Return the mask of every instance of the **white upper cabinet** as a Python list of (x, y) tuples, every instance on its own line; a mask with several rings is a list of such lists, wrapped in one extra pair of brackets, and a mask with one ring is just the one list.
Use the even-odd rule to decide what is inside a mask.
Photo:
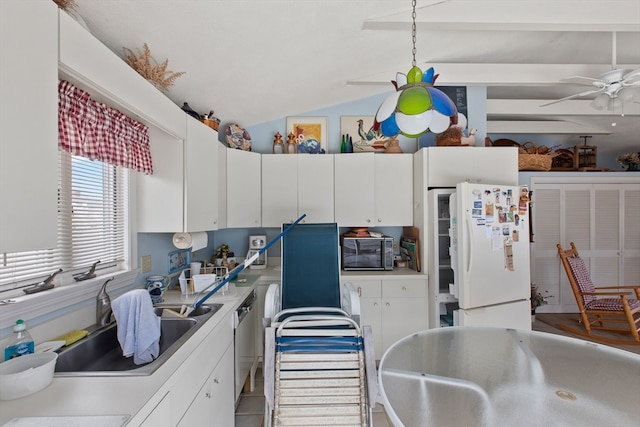
[(187, 140), (185, 146), (185, 231), (210, 231), (219, 229), (219, 203), (218, 196), (219, 166), (218, 158), (220, 145), (217, 132), (187, 114)]
[(153, 175), (139, 175), (137, 179), (138, 232), (192, 232), (217, 230), (219, 225), (218, 186), (219, 174), (218, 170), (219, 142), (215, 131), (184, 113), (187, 141), (179, 140), (155, 128), (150, 128), (151, 149), (154, 169)]
[(303, 221), (309, 223), (313, 223), (334, 222), (334, 155), (328, 154), (323, 155), (298, 155), (298, 211), (297, 216), (306, 215)]
[(413, 209), (412, 174), (413, 166), (411, 154), (390, 154), (358, 153), (360, 154), (338, 155), (334, 156), (335, 174), (335, 220), (342, 226), (408, 226), (413, 224)]
[(307, 214), (303, 222), (315, 223), (320, 222), (333, 222), (333, 196), (334, 187), (333, 160), (333, 155), (313, 155), (302, 154), (298, 155), (262, 155), (262, 227), (280, 227), (284, 223), (292, 222), (303, 214)]
[(280, 227), (284, 222), (289, 222), (291, 218), (297, 218), (298, 206), (298, 168), (297, 155), (262, 155), (261, 158), (262, 169), (261, 173), (262, 193), (262, 225), (265, 227)]
[(153, 127), (149, 129), (150, 145), (154, 171), (153, 175), (138, 174), (136, 181), (137, 187), (136, 194), (138, 226), (138, 232), (179, 232), (184, 231), (184, 208), (183, 204), (184, 196), (184, 142)]
[(235, 149), (227, 148), (227, 184), (226, 188), (227, 228), (254, 227), (261, 227), (261, 157), (259, 153)]
[(0, 51), (2, 55), (0, 62), (0, 197), (4, 205), (0, 216), (0, 253), (24, 251), (56, 247), (57, 237), (57, 175), (58, 129), (57, 125), (58, 9), (54, 2), (48, 1), (1, 0), (0, 5)]
[(420, 173), (425, 174), (424, 181), (428, 188), (439, 187), (443, 188), (454, 187), (460, 182), (471, 182), (491, 184), (518, 185), (518, 149), (514, 147), (428, 147), (418, 151), (413, 155), (424, 156), (423, 163), (425, 167)]

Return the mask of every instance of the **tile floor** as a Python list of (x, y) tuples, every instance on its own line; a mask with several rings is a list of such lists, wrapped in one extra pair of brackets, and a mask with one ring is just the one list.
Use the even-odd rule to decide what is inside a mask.
[[(261, 368), (256, 373), (255, 389), (253, 392), (245, 391), (241, 394), (235, 413), (235, 427), (262, 427), (264, 416), (264, 403), (265, 405), (263, 390), (264, 383)], [(391, 423), (387, 419), (382, 405), (377, 404), (373, 410), (373, 427), (390, 427)]]

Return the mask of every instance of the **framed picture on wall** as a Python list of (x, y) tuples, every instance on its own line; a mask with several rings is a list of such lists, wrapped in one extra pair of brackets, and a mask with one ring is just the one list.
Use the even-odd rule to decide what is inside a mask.
[(323, 154), (328, 153), (328, 121), (327, 117), (306, 117), (287, 117), (286, 121), (287, 135), (293, 133), (298, 145), (298, 153)]
[(361, 152), (384, 152), (386, 145), (391, 138), (384, 136), (379, 129), (375, 131), (373, 127), (375, 116), (341, 116), (341, 134), (352, 139), (354, 153)]
[(189, 249), (181, 249), (169, 253), (169, 274), (175, 273), (182, 270), (187, 268), (190, 266), (191, 250)]

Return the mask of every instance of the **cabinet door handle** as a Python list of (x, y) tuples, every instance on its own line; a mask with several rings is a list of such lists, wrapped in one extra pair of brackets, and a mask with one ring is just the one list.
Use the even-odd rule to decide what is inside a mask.
[(377, 220), (378, 223), (381, 223), (382, 221), (381, 217), (380, 219), (379, 217)]
[(371, 219), (367, 218), (366, 221), (368, 223), (372, 222), (371, 221)]
[(211, 398), (211, 394), (210, 392), (206, 392), (204, 395), (204, 397), (209, 399)]
[(362, 296), (362, 291), (361, 287), (358, 287), (357, 290), (358, 296)]
[(386, 304), (387, 307), (390, 307), (390, 303), (388, 301)]
[(406, 286), (402, 286), (402, 291), (406, 291), (407, 290)]
[(216, 384), (220, 384), (221, 382), (219, 378), (216, 378), (212, 381)]
[(378, 305), (378, 303), (376, 302), (374, 302), (374, 307), (377, 307)]

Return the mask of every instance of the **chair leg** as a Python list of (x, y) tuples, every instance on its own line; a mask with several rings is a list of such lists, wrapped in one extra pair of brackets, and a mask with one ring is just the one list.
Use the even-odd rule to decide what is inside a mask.
[(589, 336), (591, 335), (591, 325), (589, 317), (585, 312), (582, 312), (580, 313), (582, 322)]
[(633, 337), (635, 342), (640, 342), (640, 338), (634, 317), (632, 313), (626, 300), (624, 300), (623, 304), (623, 308), (629, 325), (630, 331)]

